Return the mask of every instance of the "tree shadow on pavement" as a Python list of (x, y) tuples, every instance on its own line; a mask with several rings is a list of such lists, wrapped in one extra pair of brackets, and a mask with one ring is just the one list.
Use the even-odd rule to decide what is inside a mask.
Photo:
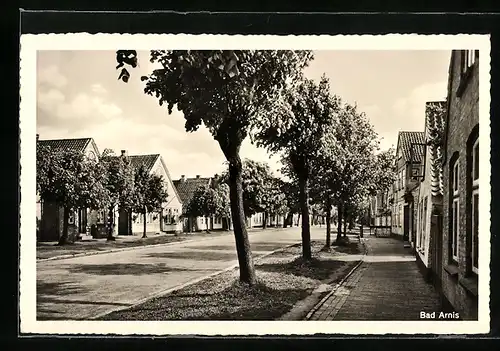
[(213, 251), (205, 251), (207, 252), (199, 251), (193, 251), (171, 252), (167, 252), (153, 253), (147, 254), (147, 257), (155, 258), (170, 259), (181, 259), (201, 261), (231, 261), (237, 259), (236, 251), (229, 253), (225, 253)]
[[(251, 251), (273, 251), (288, 245), (292, 243), (282, 242), (270, 242), (266, 243), (251, 243)], [(189, 246), (188, 249), (201, 250), (227, 250), (236, 251), (235, 245), (211, 245), (203, 246)]]
[(36, 293), (37, 297), (44, 295), (63, 295), (67, 296), (73, 294), (77, 294), (82, 293), (88, 291), (88, 290), (74, 282), (51, 282), (37, 281), (36, 288)]
[(72, 273), (81, 273), (95, 275), (138, 275), (159, 274), (173, 272), (190, 271), (190, 269), (174, 267), (168, 267), (165, 263), (147, 264), (123, 263), (116, 263), (114, 264), (85, 264), (69, 267), (68, 271)]

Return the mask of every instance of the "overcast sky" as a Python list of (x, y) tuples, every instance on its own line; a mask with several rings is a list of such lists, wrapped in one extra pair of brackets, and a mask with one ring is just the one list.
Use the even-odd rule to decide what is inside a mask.
[[(127, 85), (117, 79), (115, 51), (39, 51), (37, 62), (37, 130), (41, 139), (93, 137), (101, 152), (106, 148), (114, 149), (118, 153), (125, 148), (130, 155), (161, 153), (173, 178), (201, 176), (210, 176), (223, 170), (224, 157), (217, 143), (206, 129), (202, 128), (194, 133), (185, 132), (183, 114), (176, 111), (169, 116), (165, 107), (160, 107), (156, 99), (143, 93), (144, 84), (138, 77), (151, 71), (148, 52), (139, 52), (139, 68), (131, 71), (132, 77)], [(314, 60), (305, 72), (308, 77), (318, 79), (324, 72), (330, 79), (332, 92), (350, 103), (357, 103), (360, 110), (365, 112), (382, 140), (381, 145), (384, 150), (396, 144), (398, 131), (424, 131), (424, 102), (445, 99), (450, 51), (317, 51)], [(261, 161), (267, 161), (275, 171), (280, 167), (276, 157), (270, 159), (266, 151), (255, 147), (246, 140), (241, 151), (242, 158), (246, 157)]]

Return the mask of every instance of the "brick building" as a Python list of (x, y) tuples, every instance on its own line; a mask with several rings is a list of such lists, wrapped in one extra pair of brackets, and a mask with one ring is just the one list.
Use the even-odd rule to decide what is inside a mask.
[(478, 273), (478, 217), (479, 181), (479, 52), (475, 50), (454, 50), (451, 55), (448, 80), (447, 111), (444, 139), (443, 174), (443, 212), (444, 218), (443, 227), (442, 264), (441, 278), (444, 302), (451, 304), (463, 319), (477, 319), (478, 305), (477, 295)]

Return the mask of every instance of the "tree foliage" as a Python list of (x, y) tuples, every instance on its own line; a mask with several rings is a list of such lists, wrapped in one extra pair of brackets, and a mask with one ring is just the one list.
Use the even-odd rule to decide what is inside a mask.
[(56, 203), (64, 208), (64, 217), (63, 232), (59, 243), (62, 245), (66, 243), (68, 239), (68, 222), (69, 212), (81, 208), (88, 208), (97, 209), (108, 205), (111, 199), (109, 191), (105, 186), (108, 180), (107, 175), (101, 164), (93, 160), (89, 159), (81, 152), (73, 150), (54, 150), (47, 146), (37, 145), (37, 172), (36, 176), (37, 190), (40, 196), (43, 201)]
[(108, 219), (107, 223), (108, 233), (108, 240), (113, 240), (113, 229), (115, 225), (114, 210), (117, 207), (127, 209), (131, 209), (134, 205), (135, 198), (134, 181), (135, 177), (134, 170), (126, 156), (116, 156), (112, 149), (105, 149), (101, 156), (100, 161), (107, 176), (105, 186), (109, 194), (108, 209)]
[(328, 139), (333, 137), (333, 129), (336, 124), (339, 107), (337, 98), (331, 95), (329, 80), (323, 75), (319, 83), (309, 79), (303, 79), (294, 86), (286, 90), (283, 99), (277, 101), (271, 109), (265, 112), (262, 118), (262, 128), (254, 134), (257, 144), (266, 148), (272, 153), (282, 153), (286, 166), (289, 166), (289, 172), (299, 181), (302, 222), (302, 236), (303, 258), (311, 259), (310, 238), (309, 207), (309, 184), (313, 162), (321, 153), (323, 143)]
[[(175, 106), (184, 114), (186, 131), (196, 131), (202, 123), (210, 132), (219, 145), (229, 163), (229, 179), (231, 207), (236, 245), (240, 267), (240, 281), (253, 285), (256, 281), (249, 241), (244, 224), (244, 219), (241, 178), (242, 167), (239, 151), (242, 143), (252, 128), (259, 125), (258, 116), (268, 110), (286, 86), (302, 75), (302, 70), (313, 57), (311, 51), (235, 50), (152, 50), (150, 62), (160, 63), (162, 67), (141, 78), (145, 83), (145, 93), (157, 98), (160, 105), (166, 104), (170, 115)], [(118, 69), (127, 64), (133, 67), (137, 64), (136, 51), (119, 50), (117, 54)], [(127, 82), (130, 75), (123, 67), (119, 78)]]
[(143, 237), (146, 237), (146, 217), (147, 213), (156, 212), (161, 212), (162, 204), (166, 202), (168, 198), (168, 194), (163, 177), (149, 172), (141, 165), (139, 168), (135, 169), (134, 173), (133, 194), (132, 207), (134, 211), (142, 214), (144, 226), (143, 231)]

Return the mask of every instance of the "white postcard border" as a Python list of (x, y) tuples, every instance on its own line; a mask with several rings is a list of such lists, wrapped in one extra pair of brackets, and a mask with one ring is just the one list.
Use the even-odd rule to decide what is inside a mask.
[[(490, 113), (490, 35), (426, 35), (408, 34), (332, 36), (324, 35), (283, 36), (261, 35), (200, 35), (104, 34), (73, 33), (67, 34), (21, 35), (20, 76), (20, 122), (21, 168), (20, 181), (21, 189), (20, 212), (21, 219), (20, 236), (20, 333), (83, 335), (95, 334), (138, 335), (298, 335), (324, 334), (469, 334), (488, 333), (490, 320), (489, 306), (490, 298), (489, 280), (490, 248)], [(35, 162), (36, 156), (36, 63), (38, 50), (109, 50), (124, 49), (147, 50), (159, 48), (194, 49), (301, 49), (324, 50), (433, 50), (480, 49), (479, 84), (480, 142), (484, 151), (480, 154), (481, 190), (480, 232), (481, 254), (479, 258), (481, 268), (478, 288), (479, 296), (479, 306), (478, 321), (330, 321), (237, 321), (169, 321), (157, 322), (135, 321), (36, 321), (36, 226), (34, 214), (36, 210)]]

